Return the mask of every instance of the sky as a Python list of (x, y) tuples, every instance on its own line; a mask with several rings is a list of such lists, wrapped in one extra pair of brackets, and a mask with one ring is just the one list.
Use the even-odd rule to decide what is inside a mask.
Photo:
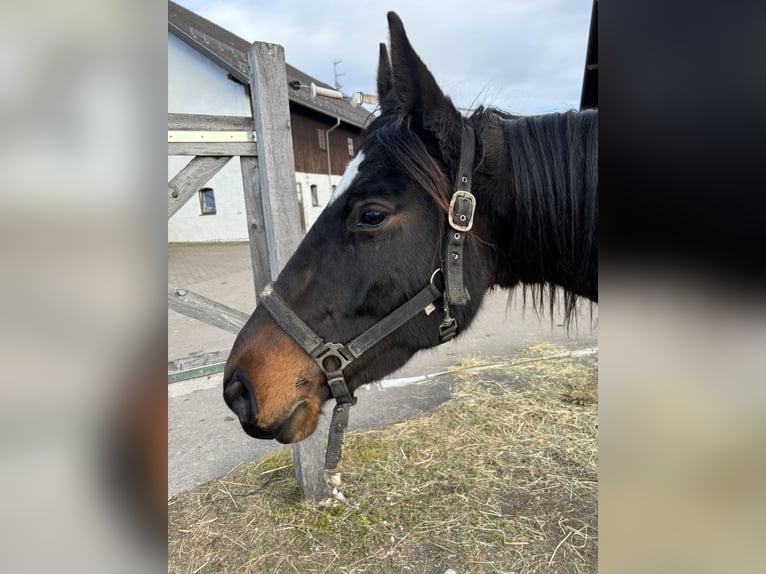
[(249, 41), (264, 41), (283, 45), (287, 63), (324, 82), (335, 85), (333, 61), (342, 60), (337, 65), (342, 92), (349, 94), (356, 92), (376, 93), (375, 83), (379, 42), (388, 42), (386, 11), (395, 10), (402, 19), (410, 41), (443, 90), (458, 108), (471, 109), (481, 105), (493, 106), (518, 115), (557, 112), (579, 108), (589, 29), (592, 0), (405, 0), (329, 0), (323, 1), (281, 0), (175, 0), (180, 4)]

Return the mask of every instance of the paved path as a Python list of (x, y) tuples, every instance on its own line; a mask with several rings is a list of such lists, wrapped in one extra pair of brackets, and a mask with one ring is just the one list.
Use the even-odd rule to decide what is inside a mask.
[[(220, 476), (235, 467), (278, 449), (291, 448), (272, 441), (260, 441), (246, 435), (221, 399), (221, 374), (201, 379), (169, 385), (168, 424), (168, 496), (173, 495)], [(523, 310), (520, 298), (514, 297), (509, 302), (507, 292), (498, 290), (488, 296), (470, 330), (455, 340), (437, 348), (419, 353), (406, 365), (388, 378), (404, 378), (442, 371), (468, 357), (512, 359), (523, 347), (546, 341), (571, 349), (597, 346), (596, 310), (592, 328), (588, 305), (582, 307), (579, 329), (572, 325), (568, 334), (559, 317), (539, 319), (531, 309)], [(169, 245), (169, 283), (176, 287), (185, 287), (248, 313), (253, 310), (254, 296), (247, 244)], [(444, 376), (433, 381), (407, 386), (382, 388), (374, 383), (358, 391), (359, 402), (351, 414), (350, 429), (371, 428), (410, 418), (437, 406), (449, 398), (453, 382), (452, 377)], [(168, 359), (231, 347), (234, 335), (168, 311)], [(332, 404), (328, 403), (325, 410), (331, 411)]]

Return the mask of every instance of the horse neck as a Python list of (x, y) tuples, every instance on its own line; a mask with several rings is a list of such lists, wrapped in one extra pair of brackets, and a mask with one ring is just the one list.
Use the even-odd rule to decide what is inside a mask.
[(520, 283), (562, 287), (569, 296), (581, 295), (597, 301), (597, 112), (568, 113), (507, 119), (495, 116), (488, 121), (484, 133), (484, 157), (476, 176), (477, 200), (485, 205), (485, 213), (489, 220), (491, 241), (495, 248), (496, 284), (510, 288)]

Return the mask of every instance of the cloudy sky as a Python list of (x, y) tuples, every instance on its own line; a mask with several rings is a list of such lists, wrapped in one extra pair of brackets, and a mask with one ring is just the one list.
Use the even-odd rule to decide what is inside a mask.
[(510, 112), (525, 114), (553, 112), (579, 108), (592, 0), (368, 0), (175, 0), (180, 4), (249, 41), (266, 41), (284, 45), (287, 63), (329, 84), (334, 84), (333, 62), (338, 60), (339, 81), (345, 94), (361, 91), (375, 93), (375, 78), (379, 43), (388, 40), (386, 12), (394, 9), (402, 18), (410, 40), (445, 92), (459, 108), (471, 108), (480, 104), (496, 106)]

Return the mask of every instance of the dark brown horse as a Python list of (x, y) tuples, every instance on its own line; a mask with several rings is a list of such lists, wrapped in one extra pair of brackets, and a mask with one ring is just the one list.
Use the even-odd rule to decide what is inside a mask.
[(370, 124), (356, 158), (351, 162), (335, 194), (236, 339), (224, 373), (224, 398), (250, 436), (287, 442), (300, 441), (316, 430), (321, 404), (333, 395), (341, 405), (350, 402), (354, 390), (399, 368), (419, 350), (435, 346), (468, 328), (486, 292), (495, 286), (530, 289), (538, 303), (561, 287), (568, 316), (572, 316), (578, 297), (597, 301), (597, 112), (571, 112), (521, 118), (483, 107), (465, 119), (447, 98), (411, 46), (398, 15), (389, 12), (391, 54), (382, 44), (377, 78), (381, 114)]

